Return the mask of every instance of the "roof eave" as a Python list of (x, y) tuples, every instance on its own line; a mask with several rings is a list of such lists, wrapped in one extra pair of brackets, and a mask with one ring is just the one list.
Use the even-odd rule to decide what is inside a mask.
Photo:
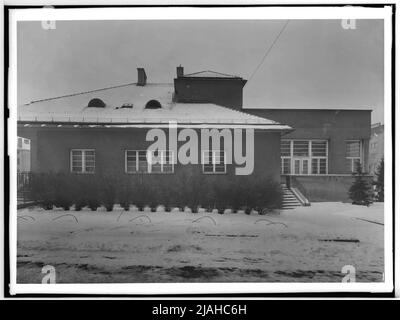
[[(68, 122), (46, 121), (17, 121), (18, 127), (45, 127), (49, 128), (64, 127), (95, 127), (133, 128), (167, 128), (171, 125), (167, 122), (139, 122), (135, 123), (119, 122)], [(238, 128), (274, 131), (289, 132), (295, 130), (288, 125), (276, 124), (246, 123), (206, 123), (178, 122), (177, 124), (178, 128), (200, 128), (204, 127), (211, 128), (229, 128), (233, 129)]]

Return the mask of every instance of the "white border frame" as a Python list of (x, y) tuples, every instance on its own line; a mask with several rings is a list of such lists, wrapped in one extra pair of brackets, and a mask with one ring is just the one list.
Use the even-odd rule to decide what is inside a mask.
[(368, 292), (373, 293), (393, 291), (392, 218), (392, 170), (391, 107), (392, 99), (391, 84), (392, 8), (388, 6), (383, 8), (374, 8), (349, 6), (344, 7), (246, 7), (196, 8), (192, 7), (166, 8), (109, 8), (73, 9), (18, 9), (10, 10), (9, 29), (9, 60), (10, 64), (9, 75), (9, 106), (10, 113), (8, 137), (10, 161), (10, 194), (12, 199), (16, 198), (16, 172), (17, 102), (17, 86), (16, 60), (17, 46), (16, 37), (17, 21), (68, 20), (128, 20), (132, 19), (143, 20), (151, 19), (172, 20), (187, 20), (191, 19), (216, 20), (223, 19), (227, 20), (292, 19), (384, 19), (384, 47), (385, 55), (384, 62), (385, 156), (385, 216), (384, 220), (385, 279), (383, 283), (155, 283), (145, 284), (141, 283), (127, 284), (55, 284), (51, 285), (35, 284), (16, 284), (16, 278), (17, 226), (16, 221), (17, 209), (15, 200), (10, 203), (10, 294), (32, 294), (36, 293), (47, 294), (61, 293), (66, 294), (163, 294), (246, 293), (252, 293), (339, 292)]

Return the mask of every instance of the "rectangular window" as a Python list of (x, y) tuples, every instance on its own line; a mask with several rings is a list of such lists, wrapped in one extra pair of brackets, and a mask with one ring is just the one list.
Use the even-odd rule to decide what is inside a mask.
[(291, 151), (290, 142), (291, 141), (283, 140), (281, 142), (281, 155), (282, 157), (289, 156), (291, 155)]
[(327, 165), (327, 159), (323, 158), (313, 158), (312, 161), (312, 166), (311, 170), (312, 174), (326, 174), (327, 172), (326, 163)]
[(326, 157), (327, 155), (327, 141), (311, 141), (312, 151), (312, 156), (315, 157)]
[(223, 151), (212, 151), (208, 150), (203, 152), (202, 162), (203, 166), (203, 173), (208, 174), (225, 174), (226, 172), (225, 152)]
[(312, 174), (318, 174), (319, 166), (319, 160), (317, 159), (312, 159), (312, 171), (311, 169)]
[(125, 150), (125, 172), (128, 173), (173, 173), (174, 169), (172, 151), (168, 150), (157, 150), (153, 151), (141, 150)]
[(70, 154), (71, 172), (76, 173), (94, 173), (95, 171), (95, 150), (93, 149), (72, 149)]
[(311, 174), (328, 174), (327, 164), (328, 166), (328, 141), (324, 140), (281, 140), (281, 170), (282, 174), (310, 175)]
[(300, 160), (295, 159), (294, 162), (294, 174), (300, 174)]
[(319, 158), (319, 174), (327, 174), (327, 159), (325, 158)]
[(302, 162), (302, 174), (308, 174), (308, 159), (303, 159)]
[(302, 141), (298, 140), (300, 141), (293, 141), (293, 156), (309, 157), (309, 141)]
[(290, 174), (291, 170), (291, 159), (289, 158), (283, 158), (282, 156), (282, 174)]
[(350, 141), (346, 141), (346, 159), (347, 171), (350, 172), (355, 172), (357, 168), (357, 165), (362, 163), (362, 145), (360, 140), (352, 140)]

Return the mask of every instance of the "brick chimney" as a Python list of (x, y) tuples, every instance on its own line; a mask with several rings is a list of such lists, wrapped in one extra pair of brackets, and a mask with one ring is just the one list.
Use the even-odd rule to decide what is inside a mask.
[(182, 77), (184, 74), (184, 69), (180, 64), (177, 68), (177, 77)]
[(137, 68), (138, 73), (137, 86), (145, 86), (146, 84), (147, 78), (144, 68)]

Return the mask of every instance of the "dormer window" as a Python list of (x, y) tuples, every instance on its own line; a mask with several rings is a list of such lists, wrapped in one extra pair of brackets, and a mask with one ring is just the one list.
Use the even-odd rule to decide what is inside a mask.
[(104, 102), (100, 99), (96, 98), (89, 100), (88, 107), (91, 108), (105, 108), (106, 106)]
[(161, 103), (159, 101), (155, 100), (151, 100), (146, 103), (145, 109), (158, 109), (162, 108)]

